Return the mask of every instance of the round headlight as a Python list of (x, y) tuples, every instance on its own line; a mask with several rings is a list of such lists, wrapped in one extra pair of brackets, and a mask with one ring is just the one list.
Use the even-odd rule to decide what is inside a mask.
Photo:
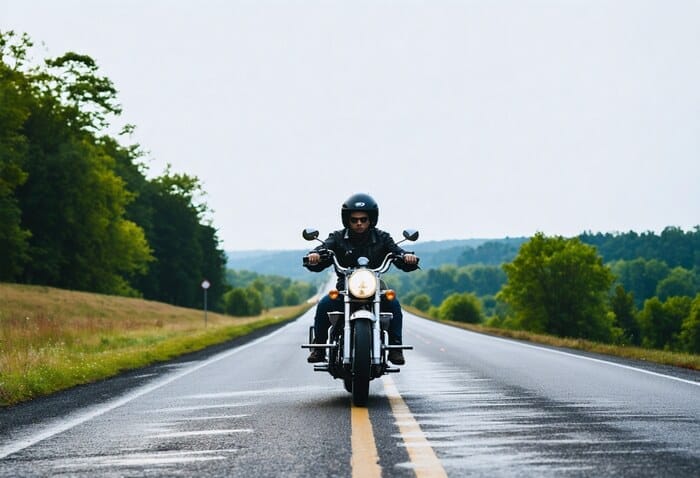
[(360, 269), (351, 274), (348, 280), (348, 288), (351, 295), (355, 297), (363, 299), (371, 297), (374, 295), (377, 289), (377, 280), (374, 273), (365, 269)]

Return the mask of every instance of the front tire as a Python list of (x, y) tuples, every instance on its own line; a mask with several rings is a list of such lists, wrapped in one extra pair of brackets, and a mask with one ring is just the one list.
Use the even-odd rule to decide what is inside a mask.
[(369, 384), (371, 376), (371, 329), (369, 321), (365, 320), (356, 320), (354, 323), (353, 346), (352, 379), (352, 396), (353, 404), (357, 406), (365, 406), (367, 402), (369, 391)]

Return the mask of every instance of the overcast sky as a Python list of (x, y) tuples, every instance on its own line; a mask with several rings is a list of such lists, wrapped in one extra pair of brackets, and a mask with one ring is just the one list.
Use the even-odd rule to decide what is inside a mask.
[(37, 58), (74, 51), (92, 56), (117, 87), (124, 112), (118, 123), (133, 123), (138, 129), (131, 139), (149, 152), (150, 176), (159, 175), (169, 162), (175, 171), (199, 176), (208, 194), (206, 198), (225, 250), (308, 248), (300, 233), (303, 227), (314, 225), (324, 234), (340, 226), (339, 207), (351, 193), (370, 192), (380, 204), (380, 227), (399, 237), (406, 226), (419, 229), (424, 240), (529, 236), (537, 231), (571, 237), (589, 229), (594, 232), (659, 231), (669, 224), (689, 229), (700, 221), (700, 1), (589, 0), (351, 1), (0, 0), (0, 29), (27, 32), (36, 43), (45, 43)]

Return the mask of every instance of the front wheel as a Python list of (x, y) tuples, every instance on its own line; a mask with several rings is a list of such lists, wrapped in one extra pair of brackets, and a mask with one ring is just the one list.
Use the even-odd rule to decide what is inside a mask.
[(353, 403), (357, 406), (365, 406), (367, 402), (369, 391), (369, 384), (371, 376), (371, 335), (372, 331), (369, 321), (365, 320), (356, 320), (354, 323), (353, 346), (352, 377), (352, 397)]

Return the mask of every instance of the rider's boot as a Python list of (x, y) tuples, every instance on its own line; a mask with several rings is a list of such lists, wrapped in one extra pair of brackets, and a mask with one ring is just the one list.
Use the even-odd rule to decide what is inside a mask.
[[(326, 360), (326, 354), (324, 348), (312, 348), (307, 360), (308, 363), (312, 363), (325, 362)], [(315, 337), (314, 342), (316, 344), (321, 344), (326, 342), (326, 340), (321, 340)]]
[[(405, 359), (402, 350), (398, 349), (390, 349), (388, 353), (388, 360), (395, 365), (405, 365)], [(390, 339), (390, 345), (401, 345), (402, 343), (401, 339)]]

